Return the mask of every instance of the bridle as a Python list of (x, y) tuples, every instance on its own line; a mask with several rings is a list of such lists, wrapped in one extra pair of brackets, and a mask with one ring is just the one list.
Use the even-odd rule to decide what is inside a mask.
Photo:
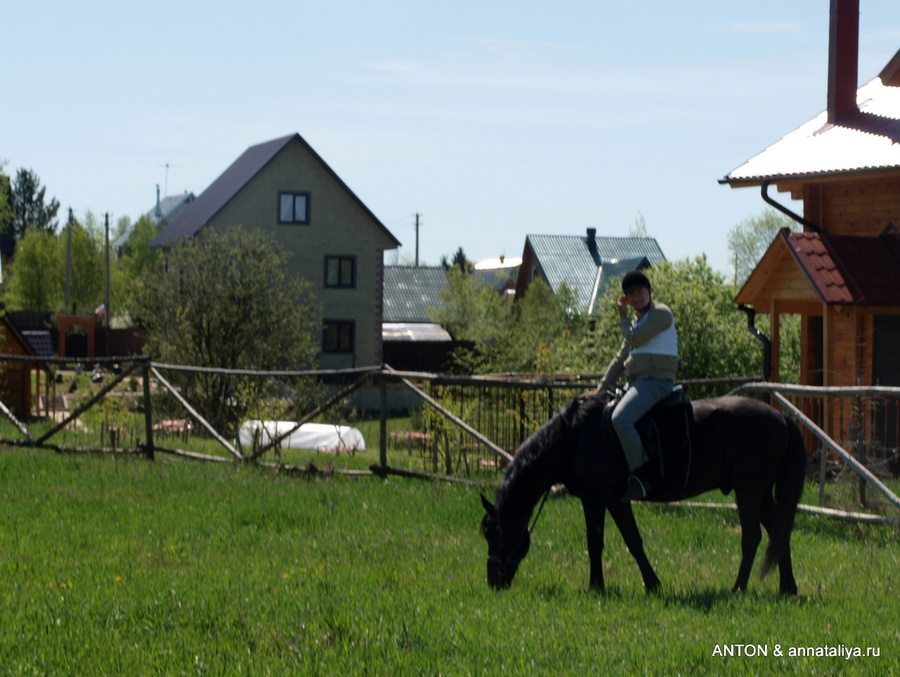
[[(526, 535), (530, 538), (532, 532), (540, 516), (548, 498), (552, 488), (552, 484), (544, 493), (537, 511), (531, 523), (531, 525), (521, 532), (513, 548), (508, 550), (505, 547), (504, 540), (505, 542), (504, 534), (498, 516), (497, 527), (501, 549), (510, 553), (518, 551), (518, 549)], [(498, 564), (498, 574), (501, 578), (505, 578), (508, 566), (516, 567), (521, 563), (522, 557), (517, 559), (509, 556), (503, 557), (495, 555), (488, 555), (487, 562)]]

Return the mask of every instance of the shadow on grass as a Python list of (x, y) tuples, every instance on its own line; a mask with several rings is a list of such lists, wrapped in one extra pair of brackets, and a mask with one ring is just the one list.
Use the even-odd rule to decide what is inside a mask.
[[(672, 590), (664, 588), (642, 596), (647, 599), (656, 600), (666, 606), (682, 607), (702, 612), (709, 612), (718, 607), (747, 602), (764, 606), (775, 604), (805, 604), (804, 595), (787, 596), (768, 590), (750, 591), (742, 593), (734, 593), (729, 589), (711, 586), (690, 590)], [(598, 598), (619, 601), (626, 601), (636, 599), (632, 592), (613, 587), (602, 591), (592, 591)]]

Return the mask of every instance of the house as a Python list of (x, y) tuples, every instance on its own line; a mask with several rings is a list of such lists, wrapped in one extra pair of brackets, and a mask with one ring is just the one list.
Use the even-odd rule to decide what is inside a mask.
[(478, 261), (473, 267), (473, 274), (479, 276), (483, 281), (494, 289), (510, 302), (514, 300), (517, 283), (522, 261), (522, 257), (511, 257), (502, 256)]
[(383, 253), (401, 244), (298, 133), (251, 146), (205, 190), (173, 217), (150, 246), (162, 248), (182, 238), (194, 236), (206, 229), (223, 229), (235, 225), (259, 229), (273, 236), (290, 255), (289, 271), (311, 281), (325, 313), (322, 330), (320, 364), (321, 368), (343, 368), (382, 364), (382, 307), (384, 276)]
[[(47, 366), (44, 362), (16, 361), (3, 361), (0, 371), (0, 401), (18, 418), (25, 418), (40, 412), (39, 399), (36, 395), (40, 393), (43, 384), (44, 394), (44, 413), (49, 414), (50, 383), (51, 375)], [(39, 357), (38, 353), (31, 343), (7, 316), (3, 311), (0, 317), (0, 353), (7, 355)], [(52, 355), (52, 347), (41, 341), (38, 347), (49, 347)], [(35, 336), (36, 345), (40, 340)]]
[[(771, 318), (770, 380), (778, 381), (781, 316), (793, 313), (801, 317), (801, 351), (800, 380), (802, 385), (843, 386), (900, 385), (900, 233), (900, 59), (899, 50), (874, 80), (857, 87), (859, 0), (831, 0), (830, 32), (826, 110), (726, 175), (720, 182), (734, 187), (759, 186), (764, 200), (804, 224), (802, 233), (779, 232), (737, 295), (735, 302)], [(855, 440), (850, 404), (837, 401), (817, 411), (814, 406), (808, 411), (834, 439)], [(900, 413), (892, 405), (876, 415), (883, 419), (868, 442), (887, 448), (897, 444), (895, 424)], [(782, 206), (767, 193), (771, 186), (803, 202), (802, 216)]]
[[(146, 212), (143, 216), (151, 219), (156, 226), (161, 226), (169, 221), (185, 206), (195, 199), (194, 193), (185, 191), (182, 195), (169, 196), (160, 199), (158, 184), (157, 187), (157, 199), (154, 207)], [(134, 224), (130, 224), (124, 233), (115, 239), (112, 246), (118, 258), (123, 255), (125, 246), (134, 229)]]
[(444, 328), (432, 322), (429, 316), (429, 309), (442, 305), (440, 294), (447, 285), (447, 272), (441, 267), (386, 266), (384, 272), (384, 298), (382, 331), (384, 363), (398, 371), (445, 372), (450, 352), (458, 345)]
[[(900, 50), (874, 79), (857, 88), (859, 0), (831, 0), (827, 109), (730, 173), (719, 182), (734, 187), (759, 186), (764, 199), (804, 224), (803, 233), (782, 232), (776, 237), (736, 297), (736, 302), (772, 317), (772, 380), (778, 380), (780, 315), (801, 315), (801, 384), (831, 386), (900, 385), (900, 362), (894, 355), (900, 340), (900, 238), (896, 229), (900, 226)], [(770, 185), (803, 203), (803, 215), (794, 214), (768, 195)]]
[(601, 297), (610, 280), (632, 270), (641, 269), (662, 263), (665, 258), (656, 240), (652, 238), (618, 237), (597, 236), (595, 228), (587, 228), (585, 236), (527, 235), (514, 297), (521, 300), (532, 282), (538, 278), (543, 279), (554, 292), (564, 283), (577, 291), (579, 306), (585, 312), (592, 315), (595, 311), (597, 299)]

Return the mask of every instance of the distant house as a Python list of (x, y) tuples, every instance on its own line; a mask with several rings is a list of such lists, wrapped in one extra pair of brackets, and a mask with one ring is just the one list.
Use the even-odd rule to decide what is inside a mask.
[(585, 236), (533, 235), (527, 236), (515, 293), (517, 300), (523, 297), (531, 283), (538, 278), (543, 279), (555, 293), (563, 283), (577, 291), (580, 310), (589, 314), (595, 313), (597, 299), (601, 296), (610, 280), (632, 270), (647, 268), (665, 261), (663, 253), (655, 239), (647, 238), (597, 236), (595, 228), (587, 228)]
[(384, 363), (397, 370), (436, 372), (445, 371), (450, 352), (457, 345), (448, 332), (439, 325), (432, 322), (429, 316), (429, 309), (442, 305), (440, 293), (447, 285), (447, 272), (441, 267), (386, 266), (384, 272), (384, 303), (382, 333)]
[(223, 229), (235, 225), (258, 229), (273, 235), (290, 256), (289, 271), (312, 282), (325, 313), (321, 338), (320, 367), (331, 368), (378, 365), (382, 362), (382, 306), (384, 277), (383, 252), (401, 244), (298, 133), (251, 146), (203, 192), (174, 216), (150, 246), (162, 248), (182, 238), (192, 237), (207, 229)]
[[(897, 231), (900, 226), (900, 50), (875, 79), (857, 88), (859, 0), (832, 0), (827, 99), (826, 110), (728, 174), (721, 182), (732, 187), (760, 187), (763, 199), (787, 212), (805, 226), (802, 233), (783, 232), (776, 237), (736, 297), (736, 302), (771, 316), (772, 336), (771, 379), (778, 381), (780, 317), (785, 314), (801, 315), (801, 384), (831, 386), (900, 385), (900, 236)], [(791, 213), (767, 194), (771, 186), (803, 202), (803, 216)]]
[(505, 298), (510, 301), (514, 300), (515, 291), (522, 262), (521, 257), (508, 257), (502, 256), (477, 262), (473, 268), (473, 274), (478, 276)]
[[(159, 188), (157, 185), (157, 204), (143, 215), (151, 219), (155, 225), (160, 226), (170, 221), (185, 206), (195, 199), (194, 193), (185, 191), (182, 195), (170, 196), (160, 199), (159, 194)], [(133, 231), (134, 226), (132, 223), (113, 243), (113, 248), (119, 258), (123, 255), (125, 245)]]

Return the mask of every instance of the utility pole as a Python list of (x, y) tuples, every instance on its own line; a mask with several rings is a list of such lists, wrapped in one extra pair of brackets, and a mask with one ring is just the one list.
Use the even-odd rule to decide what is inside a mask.
[(419, 267), (419, 218), (420, 216), (418, 212), (415, 215), (415, 267)]
[(109, 214), (108, 211), (105, 215), (106, 251), (106, 260), (105, 281), (106, 285), (105, 296), (105, 306), (106, 310), (105, 317), (105, 323), (106, 327), (109, 327), (110, 314), (110, 249), (109, 226)]

